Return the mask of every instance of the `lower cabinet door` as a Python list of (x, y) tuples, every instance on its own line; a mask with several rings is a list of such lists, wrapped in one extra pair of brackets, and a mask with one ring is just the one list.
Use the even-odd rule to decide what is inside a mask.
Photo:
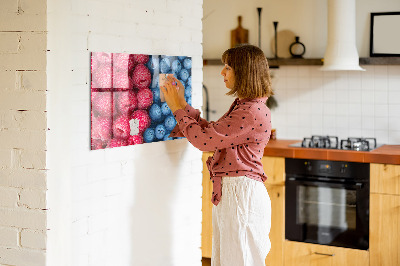
[(285, 248), (284, 255), (285, 261), (284, 265), (287, 266), (353, 266), (369, 266), (369, 251), (344, 248), (320, 245), (289, 241), (285, 241)]

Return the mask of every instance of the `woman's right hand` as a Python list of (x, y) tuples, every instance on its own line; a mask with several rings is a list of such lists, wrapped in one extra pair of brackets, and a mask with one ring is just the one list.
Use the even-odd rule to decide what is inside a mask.
[(169, 81), (173, 83), (174, 81), (178, 86), (179, 90), (178, 91), (178, 96), (180, 104), (183, 108), (186, 107), (187, 103), (185, 99), (185, 88), (181, 82), (176, 78), (172, 75), (168, 75), (167, 78)]

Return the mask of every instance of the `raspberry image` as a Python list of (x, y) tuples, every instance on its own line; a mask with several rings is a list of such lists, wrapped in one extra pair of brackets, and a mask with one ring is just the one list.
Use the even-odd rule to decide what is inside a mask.
[(156, 122), (161, 120), (162, 118), (162, 112), (160, 106), (157, 104), (153, 104), (150, 108), (149, 113), (150, 117), (152, 120), (152, 121)]
[(164, 123), (166, 130), (171, 131), (173, 130), (177, 123), (176, 124), (176, 120), (173, 115), (169, 115), (169, 117), (168, 115), (164, 121)]
[(150, 125), (151, 123), (151, 119), (146, 110), (136, 110), (132, 115), (132, 119), (136, 119), (139, 120), (139, 134), (144, 132)]
[(122, 116), (124, 115), (120, 116), (114, 121), (113, 126), (113, 130), (114, 138), (118, 138), (125, 139), (130, 135), (130, 127), (129, 118), (126, 116)]
[(91, 142), (91, 150), (103, 149), (103, 141), (100, 139), (93, 139), (92, 137)]
[(92, 109), (94, 113), (95, 114), (103, 117), (107, 117), (111, 118), (112, 114), (112, 100), (113, 102), (112, 96), (112, 92), (91, 92), (92, 94)]
[(138, 105), (138, 109), (148, 109), (153, 103), (153, 95), (152, 91), (148, 88), (143, 88), (139, 90), (137, 94)]
[(99, 64), (100, 65), (107, 65), (111, 66), (112, 53), (99, 52), (95, 52), (91, 54)]
[(112, 122), (111, 118), (107, 118), (97, 117), (99, 118), (92, 117), (92, 121), (91, 134), (92, 139), (98, 139), (103, 141), (107, 140), (111, 138)]
[(192, 65), (192, 60), (189, 58), (185, 58), (183, 62), (184, 68), (189, 69), (191, 69)]
[(149, 56), (144, 54), (133, 54), (133, 59), (136, 65), (137, 64), (146, 64), (149, 60)]
[(164, 138), (166, 131), (166, 127), (165, 129), (164, 125), (160, 124), (156, 126), (155, 130), (155, 134), (156, 138), (161, 140), (162, 139)]
[(112, 79), (111, 72), (111, 65), (107, 66), (99, 66), (98, 68), (92, 69), (92, 88), (98, 88), (107, 89), (111, 88), (111, 83)]
[(190, 75), (187, 69), (182, 69), (179, 74), (180, 79), (186, 82), (188, 79)]
[(114, 88), (126, 90), (134, 88), (133, 87), (133, 82), (131, 78), (129, 76), (127, 71), (125, 72), (114, 72), (113, 75), (113, 86)]
[(161, 109), (162, 114), (166, 116), (167, 115), (172, 114), (172, 112), (167, 103), (165, 101), (163, 104), (162, 102)]
[(168, 73), (170, 71), (171, 67), (171, 63), (169, 58), (166, 57), (162, 59), (160, 63), (160, 69), (161, 73)]
[(144, 142), (149, 143), (154, 141), (155, 136), (155, 132), (153, 128), (150, 128), (146, 129), (146, 130), (143, 135)]
[(129, 67), (129, 54), (123, 53), (114, 53), (113, 56), (113, 72), (123, 72), (128, 73)]
[(131, 90), (127, 90), (129, 91), (122, 91), (114, 92), (114, 102), (118, 112), (123, 115), (128, 116), (130, 116), (135, 109), (137, 109), (138, 103), (138, 101), (135, 92)]
[(117, 147), (126, 146), (128, 145), (128, 141), (123, 139), (112, 139), (108, 142), (107, 147), (108, 148), (112, 148)]
[(138, 64), (135, 68), (132, 75), (133, 85), (138, 88), (148, 88), (151, 82), (151, 74), (149, 70), (146, 66), (142, 64)]
[(128, 145), (132, 145), (141, 144), (144, 142), (143, 138), (144, 137), (139, 134), (138, 135), (130, 136), (128, 138)]

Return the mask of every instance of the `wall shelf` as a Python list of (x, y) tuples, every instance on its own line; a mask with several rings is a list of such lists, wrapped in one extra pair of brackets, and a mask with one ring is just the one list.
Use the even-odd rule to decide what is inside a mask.
[[(279, 58), (277, 59), (273, 58), (269, 58), (268, 61), (271, 68), (276, 68), (280, 66), (307, 65), (322, 65), (323, 63), (322, 58)], [(400, 65), (400, 57), (368, 57), (359, 59), (360, 65)], [(206, 66), (219, 65), (223, 65), (220, 59), (203, 59), (203, 65)]]

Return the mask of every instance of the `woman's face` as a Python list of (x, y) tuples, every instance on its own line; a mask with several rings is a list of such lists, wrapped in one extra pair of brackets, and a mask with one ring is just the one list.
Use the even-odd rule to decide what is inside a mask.
[(233, 69), (228, 65), (226, 63), (223, 69), (222, 68), (221, 75), (223, 76), (225, 85), (227, 88), (232, 89), (234, 88), (235, 81), (235, 77)]

